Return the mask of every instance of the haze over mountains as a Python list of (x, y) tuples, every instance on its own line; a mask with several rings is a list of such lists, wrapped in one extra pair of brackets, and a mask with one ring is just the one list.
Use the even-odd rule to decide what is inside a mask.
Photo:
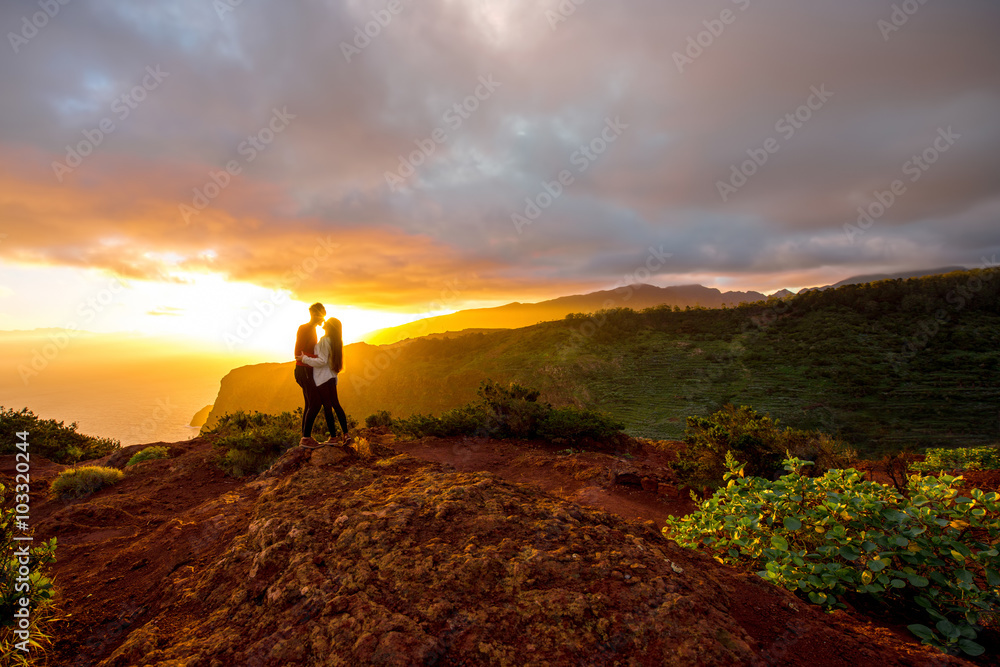
[[(561, 297), (536, 303), (512, 303), (497, 307), (462, 310), (451, 314), (426, 318), (395, 327), (377, 330), (363, 337), (364, 342), (375, 345), (391, 344), (403, 340), (441, 333), (462, 331), (470, 329), (512, 329), (560, 319), (571, 313), (588, 313), (617, 308), (629, 308), (637, 310), (663, 305), (690, 307), (718, 308), (766, 300), (769, 296), (755, 291), (722, 291), (700, 285), (684, 285), (661, 287), (645, 284), (636, 284), (586, 294)], [(855, 276), (827, 286), (807, 288), (803, 291), (826, 289), (881, 280), (913, 278), (962, 271), (965, 267), (946, 267), (934, 269), (909, 271), (896, 273)], [(783, 298), (794, 293), (785, 288), (772, 294), (772, 298)]]

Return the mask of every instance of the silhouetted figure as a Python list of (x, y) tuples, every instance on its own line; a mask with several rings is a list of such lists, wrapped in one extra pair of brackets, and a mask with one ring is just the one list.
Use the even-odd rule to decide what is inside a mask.
[[(301, 425), (301, 437), (300, 444), (306, 445), (310, 444), (315, 445), (316, 441), (311, 438), (312, 421), (307, 421), (307, 416), (315, 405), (317, 413), (320, 405), (320, 400), (314, 380), (312, 367), (302, 361), (314, 356), (317, 344), (316, 326), (322, 323), (326, 315), (325, 307), (317, 302), (310, 306), (309, 310), (311, 318), (309, 322), (300, 326), (297, 331), (294, 354), (296, 362), (294, 373), (295, 381), (303, 389), (304, 407)], [(314, 412), (313, 421), (316, 413)]]
[[(341, 444), (346, 444), (348, 427), (345, 411), (340, 404), (337, 391), (338, 375), (343, 369), (343, 350), (342, 327), (340, 320), (330, 317), (324, 324), (325, 334), (316, 345), (314, 357), (303, 356), (303, 362), (313, 367), (313, 378), (320, 403), (313, 403), (305, 416), (305, 432), (310, 434), (316, 417), (322, 407), (330, 435), (328, 440), (323, 445), (337, 444), (335, 437), (336, 428), (332, 413), (335, 412), (342, 431)], [(301, 443), (307, 447), (320, 446), (313, 441)]]

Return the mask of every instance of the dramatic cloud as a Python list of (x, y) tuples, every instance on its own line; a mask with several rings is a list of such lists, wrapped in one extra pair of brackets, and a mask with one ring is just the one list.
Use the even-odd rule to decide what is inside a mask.
[(981, 1), (851, 0), (837, 3), (747, 0), (705, 2), (524, 0), (332, 0), (306, 3), (210, 2), (133, 3), (96, 1), (66, 3), (11, 2), (1, 7), (3, 96), (0, 100), (0, 256), (4, 263), (100, 267), (127, 277), (161, 277), (180, 267), (290, 291), (305, 302), (335, 291), (345, 304), (417, 312), (457, 280), (462, 304), (540, 298), (613, 285), (644, 264), (651, 253), (669, 254), (654, 283), (703, 282), (720, 286), (764, 289), (832, 282), (853, 274), (949, 265), (977, 266), (1000, 249), (1000, 47), (1000, 5)]

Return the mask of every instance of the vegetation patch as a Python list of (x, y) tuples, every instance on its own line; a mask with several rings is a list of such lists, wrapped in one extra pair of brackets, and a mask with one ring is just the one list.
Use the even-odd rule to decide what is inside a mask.
[(220, 453), (217, 463), (227, 474), (236, 477), (258, 474), (271, 466), (283, 452), (297, 443), (300, 437), (301, 410), (296, 412), (284, 412), (278, 415), (240, 411), (222, 416), (214, 427), (204, 433), (219, 436), (213, 445)]
[(685, 547), (703, 549), (721, 562), (742, 567), (819, 605), (836, 606), (846, 594), (865, 595), (903, 615), (921, 613), (908, 628), (925, 642), (952, 653), (983, 654), (984, 648), (974, 640), (983, 626), (996, 623), (1000, 582), (1000, 504), (997, 493), (955, 488), (961, 477), (911, 475), (906, 496), (883, 484), (865, 481), (855, 469), (831, 470), (814, 479), (799, 472), (811, 463), (792, 457), (783, 462), (788, 473), (775, 481), (744, 475), (744, 466), (728, 453), (725, 485), (688, 517), (669, 519), (662, 533)]
[(388, 419), (390, 428), (396, 433), (416, 437), (478, 436), (499, 439), (527, 439), (542, 438), (560, 444), (595, 447), (617, 444), (622, 441), (624, 425), (604, 413), (567, 407), (555, 408), (550, 403), (539, 402), (540, 392), (515, 383), (505, 385), (487, 379), (481, 384), (477, 393), (479, 400), (461, 407), (444, 412), (441, 416), (415, 415), (402, 419), (393, 419), (386, 413), (369, 417), (371, 421)]
[(128, 467), (145, 461), (169, 458), (169, 450), (163, 446), (149, 446), (138, 452), (129, 459), (125, 467)]
[[(13, 554), (26, 543), (14, 540), (15, 525), (15, 508), (7, 508), (4, 484), (0, 484), (0, 561), (0, 664), (17, 666), (33, 664), (28, 656), (41, 654), (52, 642), (52, 636), (45, 630), (52, 617), (52, 600), (54, 593), (48, 567), (55, 561), (56, 537), (42, 542), (37, 546), (30, 546), (26, 564)], [(22, 599), (27, 600), (30, 619), (31, 633), (26, 646), (29, 652), (24, 652), (18, 646), (23, 640), (14, 633), (18, 620), (14, 614), (22, 609)], [(26, 589), (22, 567), (28, 568)]]
[(813, 474), (821, 474), (831, 468), (844, 466), (856, 456), (846, 445), (822, 432), (779, 427), (779, 422), (766, 414), (762, 415), (749, 407), (727, 405), (708, 417), (687, 417), (686, 448), (678, 453), (673, 469), (684, 483), (716, 485), (727, 469), (726, 461), (729, 455), (746, 466), (747, 474), (770, 479), (779, 475), (783, 469), (782, 460), (790, 455), (814, 462)]
[(0, 406), (0, 454), (15, 453), (16, 432), (29, 432), (31, 436), (31, 449), (33, 453), (57, 463), (72, 464), (82, 460), (90, 460), (102, 457), (120, 448), (120, 442), (114, 439), (88, 436), (78, 432), (76, 421), (67, 426), (61, 421), (39, 419), (33, 412), (26, 408), (20, 410), (8, 409)]
[(924, 461), (914, 463), (910, 466), (914, 471), (931, 472), (950, 470), (993, 470), (1000, 469), (1000, 446), (989, 446), (966, 448), (936, 448), (927, 450)]
[(61, 499), (67, 500), (86, 497), (104, 487), (118, 482), (124, 477), (124, 473), (116, 468), (96, 466), (85, 466), (66, 470), (60, 473), (52, 483), (50, 489), (51, 494)]

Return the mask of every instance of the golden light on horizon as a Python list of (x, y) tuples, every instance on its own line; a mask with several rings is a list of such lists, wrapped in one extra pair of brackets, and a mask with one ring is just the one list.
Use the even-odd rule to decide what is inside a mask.
[[(13, 290), (7, 296), (10, 300), (0, 314), (0, 329), (61, 328), (112, 334), (123, 334), (184, 339), (187, 343), (203, 350), (212, 350), (222, 355), (252, 355), (266, 360), (283, 361), (291, 359), (297, 327), (308, 321), (308, 302), (295, 299), (289, 290), (273, 289), (247, 282), (231, 280), (221, 273), (203, 273), (174, 270), (167, 259), (162, 266), (161, 278), (149, 280), (128, 279), (99, 270), (32, 265), (21, 266), (11, 272), (12, 283), (43, 285), (51, 298), (40, 304)], [(371, 331), (402, 324), (437, 313), (404, 313), (378, 310), (324, 301), (328, 315), (342, 320), (345, 343), (355, 342)], [(56, 321), (50, 320), (53, 312), (58, 314)]]

